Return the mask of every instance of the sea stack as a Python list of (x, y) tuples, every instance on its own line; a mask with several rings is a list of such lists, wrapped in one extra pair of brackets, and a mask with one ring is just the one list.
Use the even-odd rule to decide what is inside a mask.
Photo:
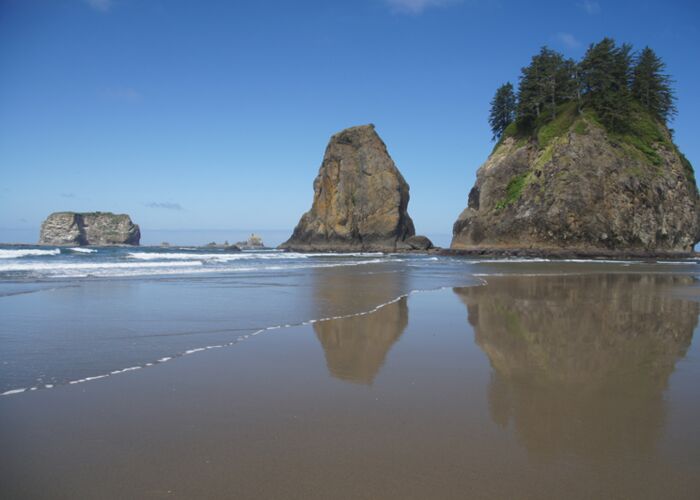
[(425, 250), (432, 247), (432, 243), (425, 237), (415, 236), (414, 225), (407, 211), (409, 196), (409, 187), (391, 158), (384, 143), (375, 131), (374, 125), (370, 124), (346, 129), (332, 136), (326, 149), (322, 164), (314, 183), (314, 196), (311, 209), (302, 216), (290, 239), (281, 245), (282, 249), (298, 251), (376, 251)]
[(508, 128), (488, 159), (478, 170), (476, 182), (468, 197), (468, 206), (454, 223), (451, 249), (464, 252), (607, 256), (670, 256), (689, 255), (700, 238), (700, 202), (692, 166), (676, 147), (667, 128), (643, 109), (636, 110), (630, 120), (628, 133), (612, 134), (589, 112), (580, 113), (574, 103), (566, 103), (554, 121), (526, 135), (519, 134), (514, 123)]
[(74, 245), (78, 246), (91, 245), (103, 246), (110, 245), (139, 245), (140, 239), (140, 231), (139, 226), (133, 223), (128, 215), (105, 212), (76, 213), (72, 212), (54, 212), (42, 223), (40, 235), (39, 244), (46, 245)]

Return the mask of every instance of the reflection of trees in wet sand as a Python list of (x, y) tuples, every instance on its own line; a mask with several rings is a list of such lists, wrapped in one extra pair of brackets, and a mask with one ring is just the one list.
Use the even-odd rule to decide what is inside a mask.
[(313, 325), (316, 334), (324, 350), (329, 371), (334, 376), (341, 379), (364, 384), (371, 384), (381, 368), (388, 352), (401, 335), (408, 323), (408, 312), (407, 301), (404, 296), (399, 301), (385, 306), (371, 314), (341, 319), (318, 322)]
[(663, 393), (676, 361), (685, 355), (700, 313), (700, 304), (671, 298), (660, 291), (666, 287), (692, 284), (692, 278), (682, 276), (612, 274), (527, 277), (523, 276), (493, 277), (485, 287), (454, 289), (468, 309), (468, 318), (474, 329), (476, 342), (487, 355), (493, 368), (489, 394), (491, 416), (498, 425), (505, 426), (512, 421), (518, 435), (528, 450), (547, 456), (563, 452), (572, 452), (593, 458), (618, 452), (651, 453), (662, 430), (665, 416)]

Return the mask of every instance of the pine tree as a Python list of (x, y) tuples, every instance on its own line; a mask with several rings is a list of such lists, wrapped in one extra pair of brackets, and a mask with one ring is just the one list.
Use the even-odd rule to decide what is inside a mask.
[(539, 53), (533, 57), (529, 66), (522, 68), (518, 94), (518, 120), (527, 127), (544, 112), (548, 111), (551, 118), (556, 117), (557, 105), (571, 98), (573, 73), (570, 68), (574, 61), (565, 60), (561, 54), (546, 47), (542, 47)]
[(493, 140), (499, 139), (506, 128), (515, 119), (516, 105), (516, 100), (512, 84), (509, 82), (498, 88), (491, 102), (491, 108), (489, 118), (489, 122), (493, 135)]
[(568, 99), (576, 102), (578, 114), (582, 112), (583, 100), (583, 86), (581, 65), (570, 59), (566, 61), (566, 68), (570, 76), (570, 80), (567, 89)]
[(665, 74), (665, 64), (654, 52), (651, 48), (645, 47), (636, 59), (633, 74), (631, 91), (633, 96), (648, 110), (660, 120), (665, 123), (676, 114), (675, 96), (671, 85), (672, 81), (669, 75)]
[(602, 122), (611, 129), (618, 130), (624, 129), (630, 115), (630, 104), (631, 96), (629, 87), (631, 76), (631, 46), (626, 44), (617, 47), (613, 39), (604, 38), (601, 42), (591, 45), (587, 51), (581, 64), (581, 76), (584, 94), (584, 105), (590, 105), (597, 113)]
[(536, 62), (534, 56), (530, 65), (521, 69), (521, 74), (519, 83), (517, 100), (518, 104), (517, 115), (519, 124), (524, 128), (528, 128), (533, 121), (540, 116), (541, 111), (544, 101), (544, 97), (541, 88), (542, 88), (539, 65)]

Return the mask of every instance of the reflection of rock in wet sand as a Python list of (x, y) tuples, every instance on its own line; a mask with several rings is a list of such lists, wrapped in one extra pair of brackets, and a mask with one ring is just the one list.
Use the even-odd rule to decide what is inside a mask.
[(325, 352), (328, 369), (333, 376), (345, 380), (367, 384), (372, 383), (382, 366), (389, 350), (401, 335), (408, 323), (408, 312), (407, 301), (405, 297), (394, 303), (390, 304), (371, 314), (336, 320), (314, 323), (314, 330)]
[(674, 299), (660, 292), (663, 288), (693, 283), (690, 277), (654, 275), (602, 274), (595, 275), (488, 278), (488, 287), (454, 289), (468, 309), (468, 318), (474, 329), (476, 342), (487, 355), (494, 370), (489, 390), (490, 409), (493, 420), (503, 427), (512, 422), (519, 437), (529, 451), (545, 455), (568, 452), (594, 457), (622, 452), (645, 453), (652, 451), (664, 425), (664, 390), (677, 360), (683, 357), (690, 343), (700, 310), (700, 304)]
[[(386, 305), (374, 313), (334, 320), (317, 322), (313, 326), (316, 334), (324, 350), (327, 364), (330, 373), (337, 378), (363, 384), (371, 384), (381, 368), (388, 352), (401, 335), (408, 322), (408, 312), (407, 301), (405, 297), (396, 302)], [(334, 305), (330, 309), (346, 314), (368, 311), (405, 293), (402, 273), (389, 272), (376, 274), (366, 274), (354, 272), (350, 270), (339, 270), (332, 273), (319, 273), (314, 283), (316, 301), (319, 308), (319, 316), (323, 317), (328, 305)], [(342, 308), (353, 307), (347, 310)]]

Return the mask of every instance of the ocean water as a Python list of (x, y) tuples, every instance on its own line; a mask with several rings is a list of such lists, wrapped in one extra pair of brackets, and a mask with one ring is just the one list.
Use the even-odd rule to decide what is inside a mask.
[(0, 247), (0, 425), (0, 469), (8, 472), (0, 487), (1, 498), (221, 498), (234, 493), (241, 498), (464, 498), (465, 491), (474, 498), (697, 498), (700, 490), (699, 386), (700, 377), (698, 261), (649, 261), (513, 259), (474, 259), (429, 255), (249, 253), (233, 254), (201, 248), (80, 248)]
[(287, 253), (273, 250), (234, 253), (199, 247), (77, 247), (73, 248), (0, 246), (0, 394), (8, 395), (78, 383), (145, 368), (204, 351), (228, 347), (271, 330), (312, 323), (322, 319), (357, 316), (376, 310), (414, 291), (482, 285), (489, 276), (517, 274), (524, 276), (593, 273), (654, 273), (695, 276), (699, 268), (695, 259), (661, 263), (630, 261), (549, 261), (545, 259), (468, 259), (429, 255), (364, 253), (328, 254)]
[(33, 389), (45, 389), (148, 367), (185, 355), (232, 345), (267, 330), (314, 321), (319, 319), (363, 313), (414, 290), (471, 284), (479, 280), (468, 275), (464, 264), (432, 256), (384, 255), (379, 253), (303, 254), (269, 250), (231, 253), (216, 249), (188, 247), (81, 247), (69, 248), (0, 246), (0, 394), (7, 395)]

